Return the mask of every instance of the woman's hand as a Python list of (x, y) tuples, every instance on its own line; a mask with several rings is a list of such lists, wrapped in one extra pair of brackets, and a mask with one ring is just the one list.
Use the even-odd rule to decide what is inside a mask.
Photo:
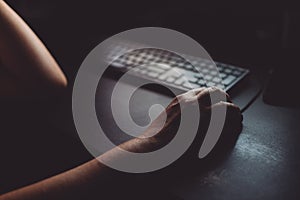
[[(141, 138), (136, 138), (122, 144), (120, 147), (128, 151), (135, 152), (150, 152), (162, 147), (172, 140), (176, 133), (182, 112), (188, 111), (198, 105), (202, 116), (200, 122), (194, 122), (199, 124), (199, 129), (197, 137), (189, 150), (182, 157), (189, 163), (196, 154), (194, 150), (199, 151), (201, 140), (206, 131), (206, 127), (209, 122), (212, 108), (227, 108), (226, 119), (222, 134), (217, 144), (212, 152), (219, 153), (218, 149), (222, 150), (233, 144), (242, 128), (242, 116), (238, 107), (231, 103), (228, 95), (222, 91), (216, 88), (200, 88), (180, 95), (172, 101), (165, 111), (166, 117), (163, 113), (153, 122), (143, 134)], [(104, 197), (106, 192), (113, 188), (119, 190), (127, 186), (131, 186), (128, 191), (132, 192), (133, 176), (112, 169), (101, 163), (97, 158), (80, 166), (56, 176), (18, 190), (12, 192), (0, 197), (0, 200), (9, 199), (68, 199), (82, 199), (90, 197)], [(151, 180), (142, 176), (143, 185), (139, 181), (135, 184), (143, 188), (134, 188), (135, 196), (140, 198), (139, 194), (144, 195), (144, 189), (148, 192), (149, 188), (144, 185), (148, 183), (151, 187), (151, 193), (156, 193), (153, 187), (158, 185), (156, 178), (151, 186)], [(115, 148), (100, 156), (100, 157), (110, 159), (124, 159)], [(227, 102), (215, 102), (211, 106), (210, 94), (219, 94), (227, 97)], [(174, 163), (175, 171), (181, 168)], [(163, 183), (162, 177), (158, 176), (158, 181)], [(115, 193), (123, 197), (125, 193)], [(114, 194), (108, 193), (109, 197)], [(162, 127), (162, 121), (165, 122)], [(134, 195), (130, 194), (131, 198)], [(184, 166), (187, 164), (183, 162)], [(131, 162), (129, 159), (127, 162)]]
[[(193, 148), (199, 152), (200, 147), (210, 121), (211, 113), (212, 108), (219, 109), (226, 107), (226, 116), (223, 130), (215, 149), (223, 149), (233, 145), (242, 129), (242, 122), (243, 118), (239, 108), (231, 102), (229, 95), (223, 91), (217, 88), (200, 88), (180, 95), (173, 99), (172, 101), (163, 113), (157, 117), (143, 134), (144, 139), (137, 138), (138, 143), (145, 144), (134, 148), (134, 151), (143, 152), (147, 152), (155, 150), (169, 143), (176, 134), (180, 122), (182, 110), (189, 112), (190, 109), (194, 109), (195, 106), (199, 106), (201, 118), (199, 122), (195, 121), (195, 123), (199, 123), (199, 127), (196, 140), (193, 144), (199, 145)], [(227, 101), (222, 101), (211, 103), (210, 95), (219, 95), (225, 97)], [(133, 141), (129, 141), (130, 144)]]

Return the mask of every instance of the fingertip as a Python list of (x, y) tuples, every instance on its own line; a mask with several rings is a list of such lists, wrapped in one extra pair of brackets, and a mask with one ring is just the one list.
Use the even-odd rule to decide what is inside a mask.
[(230, 112), (239, 113), (241, 116), (241, 111), (239, 107), (236, 105), (232, 103), (223, 101), (221, 101), (211, 106), (211, 109), (219, 107), (226, 107), (226, 109)]
[(200, 102), (203, 106), (208, 106), (216, 104), (223, 101), (227, 101), (232, 103), (230, 96), (224, 91), (219, 88), (215, 87), (209, 87), (202, 90), (202, 91), (198, 93), (198, 98)]

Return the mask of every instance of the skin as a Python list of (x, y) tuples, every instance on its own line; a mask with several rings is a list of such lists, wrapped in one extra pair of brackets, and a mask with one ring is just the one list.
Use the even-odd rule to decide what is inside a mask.
[(31, 96), (33, 97), (46, 95), (46, 96), (61, 92), (67, 85), (67, 81), (65, 76), (56, 62), (47, 49), (40, 40), (25, 22), (2, 0), (0, 0), (0, 67), (0, 97), (6, 98)]
[[(67, 84), (66, 78), (53, 58), (39, 39), (24, 22), (5, 2), (0, 0), (0, 58), (3, 68), (0, 78), (0, 95), (7, 97), (24, 97), (23, 89), (26, 89), (27, 94), (40, 95), (58, 94)], [(220, 141), (217, 146), (222, 147), (226, 146), (234, 138), (236, 139), (242, 128), (242, 116), (238, 107), (231, 103), (229, 96), (222, 91), (216, 88), (200, 88), (175, 97), (165, 111), (166, 120), (162, 127), (162, 122), (164, 118), (163, 114), (158, 116), (141, 136), (121, 144), (120, 147), (128, 151), (137, 152), (149, 152), (162, 147), (172, 140), (176, 133), (176, 128), (180, 120), (181, 112), (179, 105), (183, 106), (183, 111), (187, 112), (191, 109), (199, 102), (201, 115), (204, 119), (198, 122), (200, 128), (197, 136), (192, 146), (183, 156), (186, 162), (194, 162), (192, 158), (196, 156), (201, 144), (201, 140), (205, 133), (205, 128), (209, 120), (211, 108), (227, 107), (227, 113), (225, 125)], [(0, 200), (53, 199), (90, 199), (93, 197), (106, 199), (104, 193), (113, 189), (119, 190), (132, 181), (136, 175), (123, 173), (112, 169), (102, 164), (96, 158), (73, 169), (25, 187), (0, 196)], [(219, 93), (227, 96), (227, 102), (221, 101), (211, 105), (209, 96), (213, 93)], [(111, 159), (121, 159), (115, 148), (101, 155), (100, 158)], [(175, 167), (180, 173), (180, 163), (174, 163)], [(138, 189), (136, 189), (134, 196), (139, 196)], [(143, 178), (144, 184), (151, 179)], [(155, 180), (159, 182), (160, 178)], [(24, 81), (28, 84), (25, 86)]]
[[(130, 175), (116, 171), (102, 164), (96, 158), (78, 167), (58, 175), (1, 196), (0, 200), (8, 199), (12, 200), (27, 199), (35, 200), (36, 199), (78, 199), (96, 197), (102, 197), (99, 188), (104, 191), (114, 188), (122, 187), (131, 180), (134, 175)], [(229, 102), (219, 102), (213, 105), (207, 104), (208, 99), (211, 92), (225, 93), (217, 88), (198, 88), (196, 94), (193, 92), (188, 92), (181, 95), (174, 99), (166, 109), (167, 119), (162, 129), (157, 127), (161, 127), (161, 115), (156, 119), (142, 135), (143, 137), (133, 139), (120, 145), (120, 147), (128, 151), (137, 152), (149, 152), (161, 147), (168, 143), (174, 136), (174, 128), (177, 124), (181, 114), (179, 104), (184, 105), (184, 110), (188, 111), (194, 106), (196, 101), (199, 101), (201, 113), (205, 116), (209, 116), (212, 107), (218, 108), (227, 107), (227, 118), (229, 123), (225, 123), (223, 135), (227, 138), (235, 138), (240, 133), (242, 126), (242, 116), (238, 107)], [(193, 162), (190, 158), (196, 155), (193, 149), (199, 149), (199, 142), (200, 141), (196, 141), (190, 151), (183, 155), (186, 159), (184, 161)], [(115, 148), (113, 149), (100, 156), (101, 158), (116, 159), (121, 159)], [(197, 140), (206, 132), (199, 131)], [(223, 141), (216, 146), (224, 146)], [(204, 126), (205, 124), (200, 123), (200, 126)], [(155, 135), (150, 137), (147, 135)]]

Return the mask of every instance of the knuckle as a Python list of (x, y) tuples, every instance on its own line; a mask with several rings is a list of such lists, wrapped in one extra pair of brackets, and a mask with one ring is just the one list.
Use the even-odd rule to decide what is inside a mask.
[(217, 87), (213, 86), (214, 87), (210, 87), (209, 90), (212, 92), (218, 92), (223, 93), (223, 90), (222, 90)]
[(232, 108), (236, 111), (240, 113), (240, 109), (237, 105), (233, 104), (232, 103)]
[(204, 95), (207, 95), (208, 97), (208, 95), (219, 99), (223, 99), (225, 100), (229, 99), (229, 95), (224, 91), (219, 88), (215, 87), (211, 87), (206, 90), (206, 94)]
[(227, 99), (230, 99), (230, 97), (228, 93), (224, 92)]
[(228, 107), (228, 108), (230, 112), (240, 114), (240, 108), (237, 106), (233, 104), (229, 104)]

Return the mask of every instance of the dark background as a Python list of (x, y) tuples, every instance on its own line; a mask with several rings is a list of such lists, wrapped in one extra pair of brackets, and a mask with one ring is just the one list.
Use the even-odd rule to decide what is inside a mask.
[(251, 65), (272, 67), (277, 61), (277, 56), (283, 45), (284, 17), (292, 6), (283, 2), (269, 1), (225, 1), (129, 1), (95, 1), (89, 0), (82, 2), (75, 1), (41, 0), (17, 1), (12, 0), (8, 1), (25, 19), (44, 41), (60, 63), (71, 79), (85, 56), (93, 47), (106, 38), (112, 35), (128, 29), (146, 26), (156, 26), (174, 29), (184, 33), (192, 37), (205, 47), (215, 60), (241, 65), (246, 67)]
[[(276, 86), (276, 92), (285, 90), (281, 88), (284, 82), (293, 81), (293, 85), (297, 85), (297, 77), (290, 78), (290, 75), (297, 71), (297, 54), (299, 41), (297, 39), (298, 27), (297, 6), (281, 1), (246, 1), (161, 1), (97, 1), (87, 0), (82, 2), (62, 0), (29, 0), (25, 1), (13, 0), (6, 1), (19, 13), (43, 41), (57, 60), (70, 81), (69, 91), (58, 107), (53, 108), (43, 104), (33, 106), (38, 109), (32, 110), (32, 103), (10, 102), (10, 106), (4, 105), (1, 111), (5, 117), (2, 121), (3, 132), (10, 132), (9, 138), (1, 145), (11, 153), (2, 152), (1, 156), (4, 160), (0, 174), (0, 179), (4, 180), (0, 193), (6, 192), (53, 175), (71, 168), (90, 159), (89, 155), (76, 137), (76, 131), (72, 122), (71, 101), (71, 95), (72, 85), (77, 71), (85, 57), (97, 44), (114, 34), (133, 28), (149, 26), (156, 26), (174, 29), (193, 37), (209, 52), (214, 60), (248, 68), (253, 71), (258, 71), (265, 80), (269, 79), (269, 69), (275, 69), (280, 72), (284, 69), (289, 72), (283, 77), (278, 77), (273, 81)], [(293, 28), (287, 28), (291, 22)], [(46, 119), (40, 116), (52, 116)], [(270, 94), (274, 96), (272, 88)], [(289, 90), (293, 90), (290, 84)], [(18, 145), (18, 149), (13, 147)]]
[[(298, 37), (300, 31), (298, 5), (289, 1), (179, 1), (168, 0), (164, 1), (95, 1), (89, 0), (81, 2), (37, 0), (23, 1), (10, 0), (11, 5), (19, 12), (44, 41), (61, 65), (71, 82), (80, 64), (89, 51), (107, 37), (132, 28), (148, 26), (156, 26), (174, 29), (190, 36), (200, 43), (211, 55), (214, 60), (239, 66), (264, 70), (277, 68), (277, 72), (271, 80), (272, 87), (268, 88), (264, 98), (268, 103), (280, 105), (295, 105), (300, 99), (299, 95), (291, 94), (287, 97), (278, 97), (274, 100), (277, 90), (284, 90), (292, 85), (297, 78), (298, 60), (297, 54), (300, 41)], [(286, 99), (296, 99), (290, 102)], [(291, 90), (296, 90), (295, 85)]]

